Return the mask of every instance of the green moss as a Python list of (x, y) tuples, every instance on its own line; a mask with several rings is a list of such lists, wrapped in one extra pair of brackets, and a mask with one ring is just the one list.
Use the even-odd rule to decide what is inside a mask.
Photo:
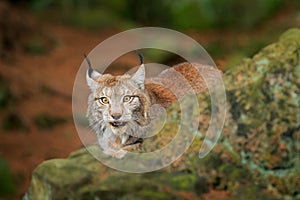
[(204, 164), (206, 168), (211, 169), (216, 169), (222, 165), (223, 163), (222, 159), (219, 157), (221, 156), (216, 153), (210, 153), (212, 154), (208, 154), (202, 161)]
[(232, 200), (238, 200), (242, 199), (253, 200), (278, 200), (280, 199), (276, 197), (271, 194), (264, 191), (264, 188), (260, 188), (260, 187), (254, 184), (250, 184), (252, 185), (241, 185), (233, 191)]
[(194, 186), (196, 194), (200, 195), (204, 193), (208, 193), (209, 191), (210, 184), (207, 178), (206, 178), (202, 176), (200, 177), (198, 177), (197, 181), (196, 181)]
[[(242, 182), (247, 182), (252, 180), (251, 173), (250, 171), (246, 169), (239, 165), (231, 163), (228, 163), (221, 165), (218, 169), (219, 172), (221, 172), (226, 180), (226, 181), (235, 183)], [(232, 189), (231, 187), (230, 189)]]
[(170, 195), (169, 197), (168, 194), (164, 192), (160, 192), (153, 190), (149, 190), (145, 188), (146, 189), (143, 189), (139, 191), (138, 191), (136, 195), (142, 199), (155, 199), (159, 200), (170, 199)]
[[(267, 121), (272, 124), (275, 119), (283, 119), (280, 121), (285, 121), (284, 118), (297, 115), (299, 106), (297, 106), (300, 99), (295, 95), (299, 90), (297, 83), (299, 79), (299, 74), (295, 73), (299, 67), (299, 56), (296, 55), (300, 47), (297, 45), (295, 40), (299, 37), (299, 30), (293, 29), (283, 34), (283, 35), (278, 43), (269, 46), (256, 55), (251, 62), (246, 61), (241, 64), (234, 72), (230, 72), (225, 80), (225, 82), (229, 81), (227, 84), (228, 88), (228, 97), (231, 102), (231, 113), (237, 123), (243, 126), (242, 132), (246, 133), (253, 130), (256, 127), (263, 126), (264, 121)], [(292, 118), (288, 121), (292, 123), (281, 124), (282, 129), (283, 128), (297, 123), (296, 118)], [(267, 134), (273, 134), (276, 130), (268, 127), (264, 130), (270, 133)], [(230, 81), (236, 77), (240, 77), (234, 82)], [(291, 106), (295, 107), (297, 109), (290, 109)], [(288, 98), (292, 96), (295, 98)]]
[(290, 29), (283, 34), (282, 34), (280, 38), (280, 42), (285, 43), (285, 44), (288, 43), (295, 43), (300, 44), (300, 29), (294, 28), (292, 29)]
[(170, 184), (174, 186), (172, 187), (175, 189), (188, 191), (186, 190), (193, 190), (195, 182), (196, 182), (197, 178), (194, 174), (182, 174), (180, 175), (176, 175), (171, 177)]
[[(278, 178), (274, 179), (274, 187), (277, 192), (281, 194), (293, 196), (297, 187), (297, 183), (289, 181), (290, 172), (297, 172), (297, 161), (299, 148), (297, 142), (297, 132), (300, 126), (299, 116), (300, 110), (299, 104), (300, 100), (300, 80), (299, 66), (300, 60), (300, 29), (291, 29), (282, 35), (277, 43), (271, 44), (263, 49), (251, 59), (247, 59), (237, 66), (231, 69), (223, 79), (226, 85), (230, 114), (229, 122), (227, 122), (227, 127), (229, 131), (228, 137), (229, 144), (241, 157), (243, 168), (249, 169), (250, 179), (259, 182), (263, 182), (261, 178), (271, 175)], [(224, 165), (219, 169), (228, 175), (225, 177), (232, 181), (244, 182), (242, 177), (247, 175), (247, 170), (234, 169), (230, 166)], [(252, 198), (248, 189), (241, 188), (245, 194), (245, 199)], [(261, 193), (253, 188), (253, 193)], [(261, 185), (268, 186), (265, 182)], [(291, 177), (297, 177), (296, 175), (292, 175)]]

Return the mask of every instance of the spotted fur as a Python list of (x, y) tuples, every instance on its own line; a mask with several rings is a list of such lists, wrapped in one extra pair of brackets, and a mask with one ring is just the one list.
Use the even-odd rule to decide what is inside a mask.
[[(215, 79), (215, 75), (219, 75), (219, 71), (209, 67), (197, 64), (183, 63), (176, 66), (163, 72), (157, 77), (145, 81), (145, 69), (143, 63), (134, 75), (113, 76), (109, 74), (103, 75), (92, 69), (89, 59), (87, 58), (89, 67), (86, 77), (87, 83), (91, 90), (88, 101), (88, 108), (87, 115), (90, 125), (96, 133), (98, 138), (99, 143), (105, 153), (114, 157), (119, 158), (124, 157), (127, 151), (139, 149), (141, 145), (140, 138), (144, 136), (149, 128), (155, 124), (155, 116), (150, 116), (150, 109), (153, 104), (158, 104), (166, 108), (169, 105), (186, 94), (194, 92), (199, 93), (206, 89), (206, 85), (199, 73), (208, 77), (207, 80), (212, 83)], [(188, 82), (180, 81), (183, 76)], [(155, 110), (153, 113), (157, 113)]]

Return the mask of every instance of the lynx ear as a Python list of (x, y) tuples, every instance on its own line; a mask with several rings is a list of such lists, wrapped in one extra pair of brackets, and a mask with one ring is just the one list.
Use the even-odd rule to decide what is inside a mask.
[(97, 81), (96, 81), (101, 75), (100, 73), (96, 71), (92, 68), (91, 63), (88, 57), (85, 55), (86, 60), (88, 64), (88, 69), (86, 74), (86, 78), (87, 84), (90, 88), (92, 91), (96, 90), (97, 86)]
[(141, 65), (134, 75), (132, 76), (131, 80), (132, 80), (141, 88), (139, 89), (144, 89), (145, 72), (145, 69), (144, 64), (141, 64)]

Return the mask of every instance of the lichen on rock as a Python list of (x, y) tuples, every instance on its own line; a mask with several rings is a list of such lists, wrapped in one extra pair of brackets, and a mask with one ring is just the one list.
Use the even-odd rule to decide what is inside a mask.
[[(199, 132), (201, 133), (189, 150), (176, 164), (158, 172), (142, 174), (128, 174), (112, 170), (105, 167), (96, 160), (84, 149), (75, 152), (66, 159), (53, 159), (40, 164), (33, 173), (31, 187), (23, 199), (48, 199), (159, 199), (201, 199), (203, 194), (212, 189), (227, 192), (231, 199), (260, 199), (264, 200), (285, 199), (300, 199), (300, 80), (300, 29), (291, 29), (282, 35), (279, 41), (264, 48), (251, 59), (246, 59), (239, 65), (232, 68), (224, 74), (223, 79), (226, 87), (228, 113), (222, 137), (212, 152), (202, 159), (198, 159), (198, 152), (207, 126), (210, 122), (209, 113), (210, 101), (205, 94), (199, 95), (199, 104), (204, 107), (201, 111)], [(167, 130), (172, 133), (172, 125)], [(157, 137), (163, 138), (163, 134)], [(176, 109), (171, 111), (176, 113)]]
[[(291, 29), (282, 35), (277, 43), (272, 44), (266, 47), (251, 59), (247, 59), (241, 64), (228, 72), (224, 78), (229, 104), (230, 117), (227, 122), (230, 131), (227, 136), (228, 142), (232, 147), (241, 157), (241, 162), (250, 169), (257, 172), (256, 179), (260, 176), (269, 180), (268, 187), (273, 188), (278, 193), (285, 195), (299, 194), (300, 176), (300, 87), (300, 29)], [(282, 186), (282, 183), (289, 185)]]

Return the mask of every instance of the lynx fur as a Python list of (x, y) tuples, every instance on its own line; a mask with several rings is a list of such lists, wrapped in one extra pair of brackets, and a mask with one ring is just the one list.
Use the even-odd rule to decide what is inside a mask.
[[(90, 125), (97, 135), (98, 141), (104, 153), (113, 157), (118, 158), (124, 157), (127, 151), (140, 149), (141, 145), (141, 138), (146, 134), (148, 128), (154, 124), (157, 116), (153, 116), (150, 111), (151, 105), (158, 104), (165, 108), (186, 94), (191, 93), (199, 93), (206, 89), (206, 85), (202, 76), (206, 77), (206, 82), (214, 82), (217, 76), (220, 72), (213, 67), (200, 65), (201, 64), (182, 63), (162, 72), (156, 77), (149, 79), (145, 79), (145, 68), (141, 58), (141, 64), (135, 74), (131, 75), (125, 74), (121, 76), (115, 76), (108, 74), (101, 74), (92, 68), (89, 58), (85, 57), (89, 66), (86, 76), (87, 84), (91, 91), (88, 100), (88, 106), (87, 115)], [(180, 81), (181, 77), (185, 77), (186, 83)]]

